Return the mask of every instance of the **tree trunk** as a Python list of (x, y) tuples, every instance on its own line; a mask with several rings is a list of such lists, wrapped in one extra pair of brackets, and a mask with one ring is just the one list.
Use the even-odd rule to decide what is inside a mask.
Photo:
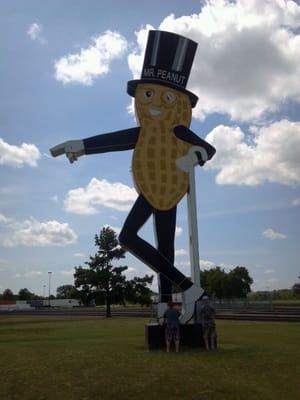
[(106, 317), (109, 318), (111, 317), (111, 308), (110, 297), (110, 293), (108, 289), (106, 292)]

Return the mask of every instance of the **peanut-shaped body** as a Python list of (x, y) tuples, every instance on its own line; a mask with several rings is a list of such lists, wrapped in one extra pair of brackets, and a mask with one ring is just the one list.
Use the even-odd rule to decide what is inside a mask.
[(188, 175), (177, 167), (176, 163), (176, 159), (186, 154), (191, 145), (177, 138), (174, 133), (174, 127), (181, 125), (189, 127), (191, 119), (191, 106), (190, 101), (187, 95), (179, 91), (157, 84), (142, 84), (137, 87), (135, 101), (136, 113), (140, 123), (140, 131), (138, 141), (135, 147), (132, 166), (133, 175), (137, 191), (142, 194), (154, 208), (161, 210), (168, 210), (175, 206), (185, 194), (188, 189)]

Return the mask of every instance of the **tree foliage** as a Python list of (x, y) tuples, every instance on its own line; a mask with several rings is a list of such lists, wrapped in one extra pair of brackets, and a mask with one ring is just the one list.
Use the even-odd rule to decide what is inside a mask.
[(98, 249), (95, 255), (90, 257), (89, 261), (85, 262), (87, 267), (81, 266), (75, 267), (74, 279), (78, 295), (83, 304), (88, 305), (94, 300), (98, 304), (104, 302), (106, 305), (106, 316), (111, 317), (111, 304), (121, 304), (125, 305), (125, 299), (135, 303), (150, 305), (152, 292), (147, 285), (152, 283), (153, 277), (147, 275), (142, 278), (136, 277), (131, 280), (127, 280), (124, 272), (129, 268), (126, 266), (113, 266), (114, 260), (119, 260), (125, 257), (125, 250), (119, 246), (116, 233), (109, 227), (105, 227), (101, 230), (99, 235), (95, 235), (95, 245)]
[(153, 281), (153, 276), (146, 275), (143, 277), (135, 277), (131, 280), (127, 282), (126, 289), (126, 293), (125, 295), (127, 300), (135, 304), (139, 304), (142, 306), (146, 305), (148, 307), (151, 303), (151, 298), (152, 292), (148, 285), (151, 285)]
[(69, 285), (62, 285), (56, 288), (56, 298), (59, 299), (77, 299), (79, 296), (77, 292), (78, 292), (75, 286), (73, 285), (67, 284)]
[(229, 281), (229, 290), (232, 297), (239, 298), (246, 298), (247, 294), (251, 292), (251, 284), (253, 283), (253, 279), (250, 276), (248, 271), (246, 267), (241, 266), (237, 266), (237, 267), (230, 271), (228, 275)]
[(295, 283), (292, 288), (292, 292), (295, 298), (300, 299), (300, 283)]
[(8, 288), (4, 290), (2, 295), (2, 299), (5, 300), (14, 300), (15, 297), (11, 289)]
[(128, 268), (125, 266), (116, 267), (112, 264), (114, 260), (118, 260), (125, 257), (125, 250), (120, 247), (117, 238), (116, 233), (109, 227), (104, 227), (101, 231), (99, 235), (95, 234), (95, 244), (98, 248), (97, 252), (94, 256), (90, 256), (90, 260), (84, 263), (89, 267), (85, 268), (81, 266), (75, 268), (75, 273), (74, 275), (76, 288), (80, 288), (81, 293), (84, 294), (85, 301), (89, 301), (97, 296), (97, 295), (104, 296), (106, 305), (106, 316), (111, 317), (111, 303), (117, 299), (120, 300), (124, 299), (126, 284), (125, 285), (126, 278), (123, 272)]
[(22, 288), (24, 289), (20, 289), (18, 293), (18, 299), (21, 300), (32, 300), (36, 297), (34, 293), (30, 292), (27, 288)]
[(218, 266), (209, 270), (205, 270), (201, 271), (201, 284), (204, 290), (208, 293), (216, 298), (221, 299), (243, 298), (247, 297), (247, 294), (250, 293), (253, 280), (250, 276), (246, 267), (238, 266), (227, 273), (225, 270)]
[(300, 299), (300, 293), (298, 294), (294, 291), (294, 287), (291, 289), (287, 289), (269, 290), (259, 291), (253, 292), (248, 295), (248, 299), (252, 301), (289, 301), (296, 300)]

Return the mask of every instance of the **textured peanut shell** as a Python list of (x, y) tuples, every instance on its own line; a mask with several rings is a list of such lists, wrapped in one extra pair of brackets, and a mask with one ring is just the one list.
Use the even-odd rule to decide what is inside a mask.
[(132, 164), (132, 169), (135, 185), (138, 192), (142, 194), (154, 208), (161, 210), (167, 210), (172, 208), (178, 203), (188, 190), (188, 174), (180, 170), (176, 164), (176, 159), (186, 154), (192, 145), (177, 138), (174, 133), (174, 126), (182, 125), (189, 127), (191, 120), (191, 106), (188, 98), (184, 93), (177, 92), (177, 102), (162, 121), (153, 120), (149, 118), (141, 117), (137, 105), (136, 109), (141, 127), (138, 141), (135, 147)]

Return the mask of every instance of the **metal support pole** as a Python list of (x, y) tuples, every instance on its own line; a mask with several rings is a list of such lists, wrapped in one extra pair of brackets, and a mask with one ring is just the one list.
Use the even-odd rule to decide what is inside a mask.
[(51, 286), (51, 276), (52, 272), (48, 272), (49, 278), (49, 290), (48, 303), (49, 308), (50, 306), (50, 300)]
[(191, 276), (192, 280), (197, 286), (201, 287), (200, 278), (199, 248), (198, 232), (197, 215), (196, 193), (195, 184), (195, 172), (193, 166), (189, 171), (189, 190), (187, 194), (187, 204), (188, 216), (189, 238), (189, 247), (191, 270)]

